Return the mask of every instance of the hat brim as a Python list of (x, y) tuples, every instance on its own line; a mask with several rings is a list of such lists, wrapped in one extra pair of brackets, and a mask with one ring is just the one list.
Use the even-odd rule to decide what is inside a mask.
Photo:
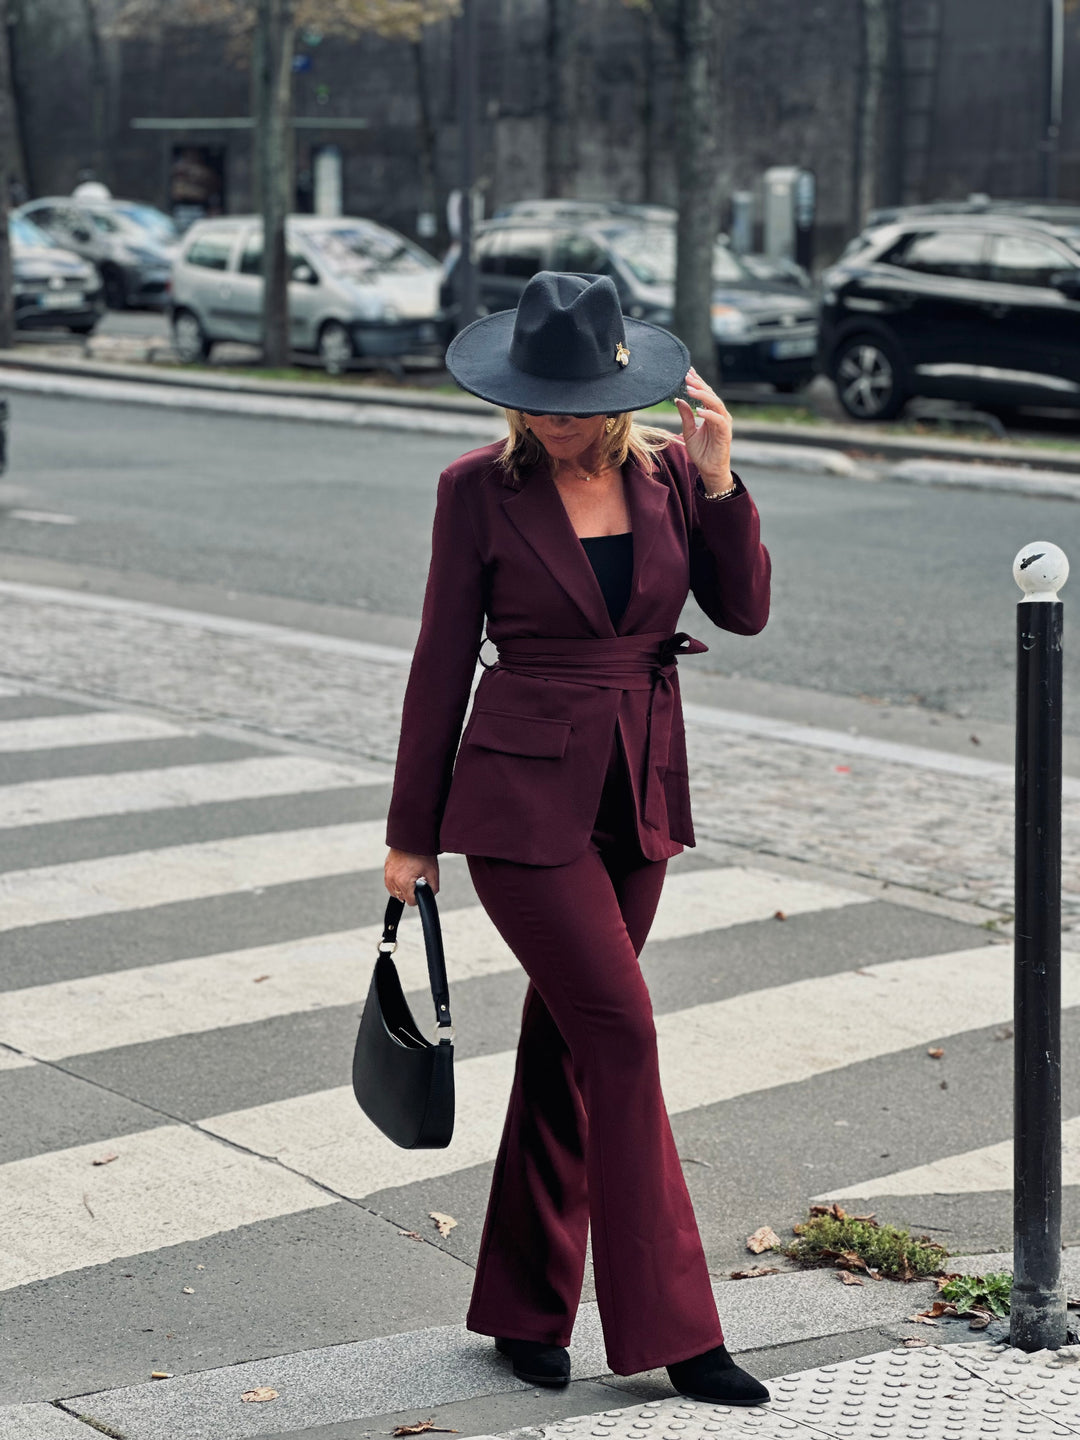
[(612, 356), (612, 374), (586, 380), (539, 377), (520, 370), (508, 357), (517, 312), (509, 309), (479, 318), (459, 333), (448, 347), (445, 364), (459, 385), (467, 391), (502, 408), (579, 417), (641, 410), (671, 397), (681, 386), (691, 365), (687, 347), (670, 332), (647, 322), (624, 317), (628, 363), (620, 367)]

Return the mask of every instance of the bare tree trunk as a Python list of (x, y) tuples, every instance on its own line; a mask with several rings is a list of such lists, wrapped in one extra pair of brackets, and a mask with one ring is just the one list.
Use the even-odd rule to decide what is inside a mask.
[(642, 132), (642, 156), (643, 198), (646, 203), (658, 203), (660, 199), (658, 184), (658, 150), (656, 139), (657, 58), (660, 46), (656, 17), (650, 9), (640, 10), (641, 35), (640, 55), (642, 64), (640, 121)]
[(23, 98), (25, 88), (21, 81), (18, 43), (25, 35), (25, 22), (24, 13), (26, 0), (8, 0), (5, 30), (8, 48), (7, 62), (14, 108), (14, 128), (12, 170), (23, 191), (23, 198), (30, 198), (36, 193), (32, 175), (29, 154), (22, 117), (25, 109)]
[(547, 111), (545, 173), (546, 194), (551, 197), (564, 197), (572, 194), (576, 168), (576, 147), (578, 79), (576, 33), (578, 0), (548, 0), (547, 61)]
[(445, 249), (448, 240), (445, 211), (438, 182), (437, 135), (430, 95), (422, 36), (418, 36), (412, 43), (418, 110), (418, 132), (422, 209), (435, 216), (438, 229), (433, 239), (441, 253)]
[(286, 223), (293, 191), (292, 69), (293, 46), (293, 0), (258, 0), (253, 51), (254, 138), (258, 189), (263, 220), (263, 363), (274, 368), (286, 367), (290, 360)]
[(108, 184), (112, 177), (106, 149), (107, 95), (107, 74), (101, 35), (94, 0), (82, 0), (87, 33), (90, 62), (91, 108), (91, 161), (96, 179)]
[(8, 42), (8, 0), (0, 0), (0, 348), (7, 349), (15, 345), (15, 332), (11, 254), (8, 224), (10, 179), (18, 172), (16, 108), (12, 80)]
[(674, 36), (677, 61), (677, 162), (678, 208), (677, 260), (674, 329), (688, 347), (696, 370), (711, 384), (718, 379), (716, 349), (711, 327), (713, 249), (719, 226), (719, 195), (717, 182), (716, 123), (717, 100), (712, 82), (712, 68), (718, 36), (720, 0), (654, 0), (655, 11)]
[(855, 230), (861, 229), (876, 201), (879, 163), (879, 136), (882, 101), (889, 51), (890, 26), (887, 0), (859, 0), (861, 11), (862, 60), (857, 110), (852, 195), (853, 208), (852, 220)]

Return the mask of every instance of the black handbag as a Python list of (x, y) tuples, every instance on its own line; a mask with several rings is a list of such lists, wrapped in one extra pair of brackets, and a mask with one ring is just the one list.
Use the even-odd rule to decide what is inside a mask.
[(415, 890), (425, 943), (430, 985), (435, 1007), (438, 1038), (433, 1042), (422, 1033), (408, 1006), (392, 956), (405, 903), (392, 897), (386, 907), (383, 933), (355, 1045), (352, 1071), (353, 1091), (362, 1110), (387, 1137), (403, 1148), (445, 1148), (452, 1138), (455, 1114), (452, 1023), (440, 924), (434, 895), (425, 879), (417, 879)]

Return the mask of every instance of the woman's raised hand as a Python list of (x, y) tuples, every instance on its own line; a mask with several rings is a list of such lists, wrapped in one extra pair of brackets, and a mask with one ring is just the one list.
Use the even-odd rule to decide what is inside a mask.
[(689, 457), (698, 470), (707, 491), (714, 493), (729, 490), (733, 484), (730, 466), (732, 419), (723, 401), (692, 367), (686, 376), (686, 387), (702, 420), (702, 424), (697, 426), (694, 408), (682, 398), (675, 399), (683, 427), (682, 438)]
[(390, 894), (410, 905), (416, 905), (415, 882), (417, 878), (423, 877), (429, 885), (433, 894), (437, 894), (439, 889), (439, 865), (436, 856), (415, 855), (395, 849), (390, 849), (384, 867), (384, 876), (386, 888)]

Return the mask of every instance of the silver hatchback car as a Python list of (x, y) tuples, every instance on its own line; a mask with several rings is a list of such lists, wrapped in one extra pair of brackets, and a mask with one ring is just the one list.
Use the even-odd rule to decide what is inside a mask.
[[(364, 218), (295, 215), (288, 218), (286, 236), (290, 265), (289, 302), (291, 345), (295, 351), (316, 354), (330, 374), (344, 371), (354, 359), (442, 354), (443, 319), (439, 303), (441, 267), (433, 257), (400, 234)], [(259, 216), (234, 216), (196, 222), (186, 234), (173, 266), (170, 308), (174, 345), (186, 364), (206, 358), (217, 341), (261, 342), (263, 227)]]

